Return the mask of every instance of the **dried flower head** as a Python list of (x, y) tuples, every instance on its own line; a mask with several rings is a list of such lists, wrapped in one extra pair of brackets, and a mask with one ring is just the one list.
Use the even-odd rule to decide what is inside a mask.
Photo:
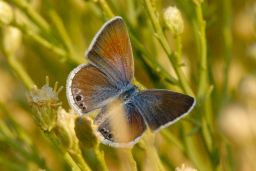
[(62, 88), (63, 87), (58, 88), (58, 83), (56, 82), (54, 88), (50, 87), (48, 77), (46, 79), (46, 83), (40, 90), (36, 87), (29, 92), (27, 98), (28, 96), (28, 100), (32, 107), (35, 112), (34, 111), (34, 116), (33, 116), (37, 124), (45, 131), (51, 131), (54, 126), (55, 126), (57, 118), (57, 111), (61, 104), (59, 100), (58, 95)]
[(180, 34), (182, 33), (184, 29), (184, 25), (181, 13), (180, 13), (179, 9), (178, 9), (175, 7), (169, 6), (171, 7), (169, 7), (165, 10), (163, 15), (164, 21), (166, 25), (171, 31), (174, 35)]
[(13, 19), (13, 11), (10, 5), (7, 3), (1, 0), (0, 1), (0, 25), (6, 25), (10, 24)]
[(180, 167), (175, 168), (175, 171), (198, 171), (196, 169), (186, 166), (184, 165), (186, 164), (182, 164), (182, 166)]

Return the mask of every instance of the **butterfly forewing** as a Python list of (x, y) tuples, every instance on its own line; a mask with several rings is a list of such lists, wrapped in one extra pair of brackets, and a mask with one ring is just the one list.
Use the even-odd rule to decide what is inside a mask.
[(91, 65), (81, 65), (72, 71), (69, 76), (67, 84), (67, 92), (68, 96), (67, 96), (71, 106), (75, 109), (77, 113), (83, 114), (95, 109), (103, 107), (108, 101), (111, 97), (113, 97), (117, 95), (119, 90), (117, 90), (110, 80), (107, 76), (95, 67)]
[(160, 128), (162, 128), (168, 126), (187, 114), (193, 107), (195, 103), (195, 102), (194, 98), (187, 95), (182, 94), (166, 90), (147, 90), (140, 93), (136, 96), (134, 102), (139, 111), (145, 120), (147, 124), (151, 130), (156, 131)]
[(133, 77), (134, 71), (134, 65), (133, 61), (132, 50), (128, 33), (125, 23), (121, 17), (115, 17), (104, 25), (97, 34), (91, 44), (88, 51), (87, 51), (86, 55), (93, 64), (99, 69), (115, 81), (115, 84), (120, 87), (127, 85)]
[(131, 145), (135, 144), (142, 135), (146, 129), (146, 125), (143, 118), (139, 113), (138, 111), (132, 103), (122, 104), (124, 103), (113, 104), (113, 103), (103, 108), (101, 112), (96, 118), (94, 122), (98, 126), (97, 130), (102, 138), (103, 138), (103, 143), (108, 144), (114, 146), (120, 146)]

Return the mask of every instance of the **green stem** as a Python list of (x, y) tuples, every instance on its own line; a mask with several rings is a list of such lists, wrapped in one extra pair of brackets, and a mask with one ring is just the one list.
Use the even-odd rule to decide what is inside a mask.
[(32, 89), (35, 84), (34, 83), (30, 76), (29, 76), (23, 67), (17, 60), (14, 56), (10, 55), (7, 54), (7, 59), (8, 63), (17, 76), (23, 83), (26, 87), (28, 89)]
[(106, 1), (107, 0), (98, 0), (96, 1), (104, 12), (107, 17), (107, 18), (111, 18), (115, 16), (113, 12)]
[(179, 149), (183, 152), (185, 151), (183, 150), (185, 150), (183, 145), (181, 141), (179, 139), (178, 140), (176, 136), (169, 131), (165, 129), (161, 131), (161, 134), (167, 141), (172, 143)]
[(123, 165), (122, 166), (122, 170), (138, 171), (137, 170), (137, 165), (133, 157), (131, 149), (124, 149), (126, 148), (122, 149), (121, 148), (116, 150), (118, 151), (118, 152)]
[(223, 8), (223, 12), (224, 24), (222, 29), (223, 32), (225, 56), (224, 77), (223, 90), (222, 96), (224, 100), (223, 99), (224, 103), (228, 97), (228, 76), (231, 62), (232, 58), (232, 43), (233, 45), (232, 38), (232, 25), (231, 20), (232, 16), (231, 5), (231, 1), (229, 0), (223, 0), (222, 3)]
[(176, 50), (177, 48), (176, 52), (177, 62), (179, 66), (182, 66), (182, 45), (181, 36), (182, 35), (178, 34), (173, 38), (175, 38)]
[[(203, 142), (206, 147), (208, 154), (211, 154), (213, 151), (212, 136), (213, 124), (211, 95), (212, 89), (213, 87), (209, 85), (208, 71), (207, 50), (206, 29), (206, 23), (203, 17), (202, 1), (197, 1), (193, 4), (195, 4), (195, 10), (196, 14), (195, 18), (196, 24), (194, 28), (195, 30), (197, 41), (198, 39), (199, 50), (198, 50), (200, 58), (199, 83), (198, 92), (197, 96), (199, 100), (199, 104), (201, 104), (200, 113), (204, 114), (201, 119), (202, 125), (202, 130), (200, 133), (204, 141)], [(210, 157), (209, 159), (212, 163), (208, 164), (211, 166), (211, 171), (213, 166), (213, 162)], [(200, 162), (199, 160), (198, 163)]]
[(156, 62), (152, 62), (149, 57), (149, 56), (153, 56), (149, 54), (149, 53), (145, 48), (133, 34), (131, 34), (131, 38), (133, 43), (134, 43), (134, 47), (135, 46), (143, 53), (142, 57), (143, 59), (147, 64), (154, 72), (159, 74), (160, 78), (161, 77), (168, 82), (174, 84), (178, 84), (178, 81), (167, 72), (161, 65)]
[(197, 24), (199, 28), (198, 32), (197, 33), (197, 37), (199, 37), (200, 51), (200, 74), (199, 79), (198, 96), (201, 100), (203, 98), (206, 93), (208, 86), (208, 77), (207, 70), (208, 72), (207, 63), (207, 47), (205, 30), (206, 24), (203, 18), (202, 9), (201, 3), (199, 2), (195, 4), (196, 8), (196, 14)]
[(35, 33), (28, 28), (27, 27), (27, 26), (19, 24), (16, 22), (12, 24), (14, 25), (13, 26), (17, 28), (22, 31), (22, 33), (29, 37), (30, 38), (37, 43), (53, 52), (58, 55), (61, 59), (62, 60), (66, 60), (68, 55), (67, 55), (66, 51), (61, 48), (56, 46), (49, 42), (38, 34), (36, 33)]
[(72, 158), (69, 153), (65, 153), (64, 156), (65, 161), (69, 164), (72, 170), (73, 171), (81, 171), (79, 167), (77, 165)]
[(77, 148), (75, 151), (75, 152), (71, 150), (68, 151), (68, 149), (64, 148), (63, 147), (59, 145), (58, 136), (52, 131), (50, 132), (44, 132), (43, 136), (44, 135), (47, 138), (61, 151), (64, 156), (65, 161), (70, 165), (70, 167), (76, 171), (91, 171), (89, 167), (85, 162), (82, 157), (80, 152)]
[(186, 135), (186, 132), (190, 132), (193, 128), (193, 126), (188, 122), (183, 122), (183, 124), (182, 128), (184, 128), (183, 133), (184, 134), (183, 136), (186, 149), (185, 150), (189, 158), (195, 165), (200, 171), (213, 171), (210, 159), (209, 158), (207, 151), (206, 151), (202, 140), (200, 136), (199, 135), (201, 134)]
[(31, 7), (27, 2), (28, 1), (20, 0), (11, 0), (13, 4), (23, 11), (28, 17), (32, 21), (36, 24), (39, 28), (48, 33), (50, 32), (50, 27), (46, 20), (43, 19), (45, 18), (43, 18), (32, 8)]
[(108, 171), (108, 168), (104, 158), (104, 154), (103, 151), (100, 150), (98, 145), (94, 150), (96, 157), (97, 162), (100, 166), (101, 171)]
[(162, 47), (166, 53), (179, 79), (181, 87), (183, 90), (185, 92), (190, 95), (194, 96), (194, 94), (185, 77), (185, 75), (178, 64), (177, 58), (175, 54), (174, 54), (169, 46), (169, 44), (163, 32), (162, 28), (156, 15), (154, 9), (152, 5), (151, 0), (144, 0), (144, 2), (146, 6), (147, 11), (150, 17), (153, 27), (155, 31), (156, 36), (158, 39)]
[(154, 145), (154, 134), (153, 134), (150, 132), (146, 132), (142, 140), (141, 140), (139, 145), (145, 150), (146, 158), (147, 165), (148, 163), (152, 169), (152, 170), (159, 171), (164, 171), (166, 170), (163, 165), (160, 158)]
[(77, 56), (74, 49), (72, 42), (69, 36), (61, 19), (58, 15), (54, 10), (49, 10), (49, 13), (51, 18), (57, 29), (57, 31), (64, 44), (67, 49), (68, 53), (68, 59), (73, 62), (77, 64), (81, 64), (83, 62), (82, 58), (77, 58)]
[(73, 151), (71, 150), (68, 152), (69, 154), (78, 166), (82, 171), (91, 171), (90, 167), (87, 165), (82, 156), (80, 152), (80, 150), (77, 150)]
[[(31, 31), (29, 23), (23, 24), (18, 23), (20, 22), (14, 21), (13, 25), (18, 28), (25, 34), (38, 43), (43, 46), (55, 53), (61, 57), (61, 60), (68, 60), (72, 63), (79, 64), (83, 62), (82, 58), (77, 58), (77, 55), (73, 52), (75, 52), (73, 48), (72, 44), (70, 40), (63, 24), (59, 17), (58, 17), (56, 13), (50, 13), (52, 18), (52, 19), (57, 27), (58, 32), (60, 35), (69, 53), (68, 53), (63, 49), (59, 47), (55, 46), (55, 45), (48, 41), (37, 33)], [(48, 34), (50, 34), (50, 27), (48, 23), (33, 9), (24, 1), (16, 0), (12, 0), (14, 4), (15, 5), (23, 11), (28, 17), (34, 23), (42, 30)]]

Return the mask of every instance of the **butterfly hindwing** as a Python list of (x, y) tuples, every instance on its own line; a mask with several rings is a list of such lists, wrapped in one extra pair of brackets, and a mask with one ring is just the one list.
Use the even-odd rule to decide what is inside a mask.
[(97, 130), (103, 140), (101, 141), (104, 143), (113, 146), (127, 146), (135, 144), (139, 139), (145, 131), (146, 127), (145, 121), (136, 108), (132, 103), (119, 103), (115, 104), (109, 105), (102, 109), (101, 113), (97, 115), (94, 122), (97, 126)]
[(192, 97), (179, 93), (166, 90), (155, 90), (151, 89), (153, 90), (147, 90), (139, 93), (135, 97), (135, 105), (145, 120), (147, 124), (152, 131), (156, 131), (173, 123), (179, 119), (187, 114), (193, 107), (195, 103), (195, 99)]
[(134, 72), (134, 64), (131, 45), (126, 25), (121, 17), (115, 17), (107, 22), (100, 30), (95, 37), (90, 46), (86, 54), (90, 62), (94, 64), (97, 68), (114, 80), (117, 86), (122, 87), (128, 84), (132, 80)]
[(90, 65), (81, 65), (79, 66), (71, 72), (68, 78), (67, 83), (67, 97), (70, 104), (74, 109), (77, 113), (83, 114), (98, 108), (100, 108), (107, 104), (109, 99), (117, 95), (119, 91), (120, 90), (116, 89), (114, 85), (112, 85), (111, 80), (103, 73), (95, 67), (94, 66), (89, 64)]

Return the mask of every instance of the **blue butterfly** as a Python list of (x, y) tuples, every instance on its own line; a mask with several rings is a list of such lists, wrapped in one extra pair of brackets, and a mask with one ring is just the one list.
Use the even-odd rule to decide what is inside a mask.
[[(115, 17), (105, 23), (94, 38), (86, 54), (89, 61), (88, 65), (83, 64), (74, 69), (69, 75), (66, 88), (68, 101), (70, 105), (78, 114), (85, 114), (96, 109), (101, 109), (99, 114), (95, 118), (94, 122), (97, 127), (97, 131), (101, 138), (102, 143), (114, 146), (122, 146), (135, 144), (143, 134), (147, 127), (154, 132), (160, 129), (168, 126), (183, 117), (190, 112), (195, 104), (195, 99), (190, 96), (167, 90), (156, 89), (152, 89), (141, 91), (135, 86), (130, 83), (134, 77), (134, 64), (132, 50), (127, 28), (124, 21), (121, 17)], [(129, 134), (126, 139), (120, 139), (116, 138), (121, 128), (111, 125), (111, 120), (109, 107), (116, 98), (122, 102), (116, 105), (121, 106), (123, 110), (122, 114)]]

